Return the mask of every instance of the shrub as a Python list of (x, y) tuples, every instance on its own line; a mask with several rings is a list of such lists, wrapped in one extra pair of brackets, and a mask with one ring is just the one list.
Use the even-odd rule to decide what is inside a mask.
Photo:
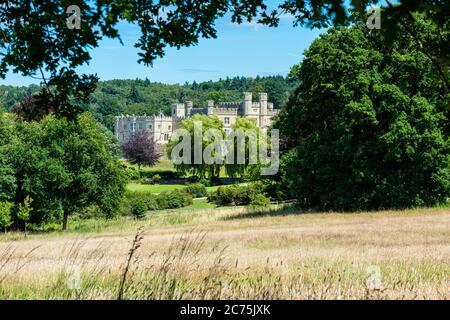
[[(148, 192), (127, 192), (121, 204), (120, 210), (120, 214), (125, 215), (131, 215), (135, 216), (138, 209), (142, 211), (139, 207), (141, 207), (141, 203), (144, 207), (144, 212), (148, 211), (181, 208), (192, 204), (192, 196), (188, 194), (183, 190), (176, 190), (169, 192), (164, 192), (158, 195)], [(139, 208), (135, 205), (138, 204)]]
[(149, 169), (142, 169), (140, 173), (141, 176), (144, 177), (151, 179), (153, 176), (158, 175), (163, 179), (167, 180), (179, 178), (180, 176), (181, 175), (177, 172), (172, 170)]
[(5, 231), (12, 223), (11, 217), (11, 213), (12, 203), (8, 202), (0, 202), (0, 227), (4, 228)]
[(157, 183), (162, 179), (160, 175), (159, 174), (155, 174), (151, 179), (154, 183)]
[(208, 198), (209, 202), (214, 202), (220, 205), (246, 205), (251, 203), (251, 199), (255, 198), (258, 194), (263, 194), (264, 186), (261, 182), (248, 185), (239, 185), (223, 186), (218, 188), (216, 192), (211, 193)]
[(139, 171), (137, 170), (133, 167), (127, 167), (126, 171), (128, 176), (130, 180), (136, 181), (140, 180), (140, 176), (141, 178)]
[(269, 198), (262, 194), (255, 194), (257, 195), (253, 195), (250, 201), (250, 206), (255, 208), (260, 207), (268, 206), (271, 203)]
[(192, 184), (188, 184), (185, 189), (187, 193), (191, 195), (192, 197), (197, 198), (202, 197), (206, 197), (208, 194), (206, 188), (203, 184), (199, 183), (194, 183)]
[(134, 217), (139, 219), (144, 217), (147, 209), (146, 205), (143, 199), (136, 199), (134, 203), (133, 201), (132, 208), (132, 214)]
[(207, 179), (203, 178), (205, 179), (200, 179), (199, 182), (200, 183), (207, 187), (210, 186), (211, 186), (211, 181), (208, 179)]
[(172, 209), (179, 208), (192, 204), (192, 197), (184, 192), (178, 190), (174, 190), (169, 192), (164, 192), (158, 195), (157, 200), (156, 199), (159, 209)]

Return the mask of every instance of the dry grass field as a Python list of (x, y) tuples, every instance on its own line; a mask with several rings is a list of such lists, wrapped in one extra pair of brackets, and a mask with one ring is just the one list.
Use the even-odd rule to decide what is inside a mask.
[(150, 213), (145, 220), (92, 221), (84, 225), (74, 223), (70, 232), (31, 235), (11, 234), (0, 236), (0, 298), (7, 299), (207, 299), (435, 299), (450, 299), (450, 209), (444, 208), (352, 213), (301, 213), (292, 208), (273, 207), (257, 212), (244, 208), (202, 209)]

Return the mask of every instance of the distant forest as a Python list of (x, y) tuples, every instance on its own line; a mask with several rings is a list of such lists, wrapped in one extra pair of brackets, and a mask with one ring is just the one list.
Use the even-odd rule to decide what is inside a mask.
[[(122, 114), (148, 115), (161, 112), (170, 115), (170, 107), (173, 102), (182, 102), (186, 100), (192, 100), (195, 106), (203, 106), (208, 99), (216, 101), (241, 101), (243, 91), (249, 91), (254, 93), (261, 92), (267, 92), (269, 96), (269, 101), (274, 103), (275, 108), (281, 108), (288, 96), (288, 92), (296, 85), (283, 76), (272, 76), (254, 78), (238, 77), (222, 79), (218, 81), (210, 81), (198, 83), (168, 84), (153, 82), (147, 79), (143, 80), (112, 80), (99, 82), (96, 91), (91, 97), (90, 103), (83, 106), (85, 110), (92, 112), (99, 121), (112, 130), (114, 122), (113, 117)], [(27, 96), (32, 94), (41, 88), (37, 85), (32, 85), (25, 87), (6, 86), (2, 85), (0, 89), (0, 109), (10, 111)]]

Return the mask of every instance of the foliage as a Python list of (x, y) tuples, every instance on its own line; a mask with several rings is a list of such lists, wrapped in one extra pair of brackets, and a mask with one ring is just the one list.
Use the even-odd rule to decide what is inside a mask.
[(17, 218), (21, 221), (25, 223), (29, 220), (31, 211), (33, 210), (31, 206), (31, 204), (33, 201), (33, 200), (30, 196), (26, 196), (23, 202), (19, 204), (17, 212)]
[(158, 174), (154, 174), (151, 179), (152, 179), (153, 183), (157, 183), (162, 179), (160, 175)]
[(143, 199), (136, 199), (134, 203), (132, 205), (132, 209), (131, 211), (133, 216), (138, 219), (143, 218), (147, 209), (147, 207)]
[[(249, 173), (249, 172), (258, 171), (260, 167), (258, 164), (250, 164), (250, 152), (251, 148), (250, 144), (256, 143), (256, 148), (259, 148), (260, 136), (260, 131), (254, 119), (247, 118), (237, 117), (235, 122), (232, 126), (232, 131), (235, 133), (240, 131), (244, 134), (256, 134), (254, 142), (250, 137), (246, 135), (244, 140), (238, 144), (238, 139), (234, 138), (233, 143), (234, 156), (232, 160), (225, 165), (226, 172), (230, 177), (234, 177), (238, 176), (242, 177)], [(238, 160), (238, 150), (244, 153), (244, 163), (240, 164)]]
[(284, 176), (302, 206), (322, 209), (352, 210), (433, 205), (443, 202), (450, 194), (450, 150), (448, 110), (449, 98), (436, 76), (437, 70), (414, 44), (414, 40), (406, 33), (390, 47), (385, 47), (383, 37), (379, 33), (369, 32), (365, 26), (356, 26), (346, 29), (331, 29), (312, 43), (300, 65), (292, 70), (300, 84), (289, 100), (276, 125), (296, 149), (296, 157), (290, 157)]
[(121, 204), (121, 207), (119, 211), (122, 215), (134, 215), (134, 206), (137, 202), (140, 207), (142, 202), (145, 207), (145, 211), (149, 210), (150, 211), (156, 210), (173, 209), (184, 207), (192, 204), (192, 196), (180, 190), (174, 190), (169, 192), (161, 192), (160, 194), (156, 194), (149, 192), (126, 192)]
[(6, 160), (9, 166), (13, 168), (17, 185), (17, 189), (13, 197), (15, 204), (22, 203), (27, 196), (33, 198), (34, 207), (30, 217), (30, 222), (37, 224), (44, 222), (58, 221), (62, 218), (64, 229), (67, 224), (67, 219), (70, 214), (92, 205), (98, 205), (106, 216), (111, 216), (117, 208), (125, 188), (126, 180), (126, 175), (116, 156), (111, 153), (111, 138), (95, 121), (90, 114), (82, 114), (74, 121), (58, 119), (53, 116), (48, 116), (41, 122), (14, 122), (12, 130), (14, 136), (6, 146)]
[(3, 201), (5, 202), (0, 202), (0, 227), (4, 228), (5, 230), (12, 225), (11, 210), (13, 205), (11, 202)]
[(262, 194), (255, 194), (257, 195), (253, 195), (250, 200), (250, 207), (256, 208), (265, 207), (269, 205), (271, 203), (269, 198)]
[(286, 200), (291, 200), (295, 198), (293, 190), (295, 190), (295, 186), (291, 185), (292, 180), (290, 167), (294, 164), (297, 158), (296, 149), (291, 149), (286, 152), (280, 156), (279, 168), (279, 172), (274, 176), (269, 179), (263, 180), (265, 185), (265, 193), (275, 200), (281, 201)]
[(37, 102), (39, 98), (40, 99), (43, 97), (29, 95), (22, 100), (19, 105), (16, 105), (12, 110), (19, 118), (25, 121), (40, 121), (47, 115), (54, 111), (52, 107), (47, 104)]
[(247, 205), (259, 194), (263, 195), (264, 191), (264, 185), (258, 182), (247, 185), (239, 185), (221, 186), (214, 192), (209, 195), (208, 201), (216, 203), (220, 205)]
[[(191, 154), (187, 155), (189, 159), (188, 163), (173, 164), (177, 171), (184, 175), (188, 175), (188, 174), (197, 176), (201, 178), (210, 177), (218, 177), (223, 164), (216, 161), (212, 164), (208, 164), (204, 162), (204, 157), (202, 157), (202, 163), (198, 164), (195, 163), (194, 153), (195, 147), (195, 139), (201, 141), (201, 149), (202, 155), (207, 147), (217, 141), (216, 141), (214, 136), (207, 138), (204, 133), (211, 129), (217, 129), (223, 140), (224, 134), (223, 123), (217, 116), (213, 116), (197, 114), (189, 118), (182, 120), (179, 126), (179, 129), (185, 129), (190, 135)], [(170, 159), (174, 147), (183, 140), (182, 136), (177, 139), (172, 137), (167, 146), (167, 154)], [(195, 130), (195, 123), (201, 123), (201, 129)], [(179, 155), (181, 157), (185, 156), (182, 151)], [(198, 133), (198, 137), (194, 136)], [(212, 157), (216, 154), (212, 153)]]
[[(100, 1), (92, 3), (77, 0), (69, 3), (80, 7), (82, 18), (80, 29), (70, 30), (64, 18), (68, 3), (64, 2), (41, 0), (18, 0), (13, 2), (5, 0), (0, 6), (0, 21), (2, 36), (0, 44), (0, 77), (4, 78), (9, 71), (28, 76), (40, 76), (45, 87), (37, 94), (43, 107), (51, 105), (57, 114), (72, 118), (78, 114), (95, 89), (97, 77), (93, 75), (77, 74), (79, 67), (88, 63), (91, 58), (89, 50), (98, 46), (103, 38), (120, 39), (119, 23), (127, 23), (136, 24), (140, 29), (140, 36), (135, 46), (140, 49), (138, 62), (151, 65), (156, 58), (164, 56), (166, 46), (179, 48), (197, 44), (201, 38), (216, 38), (217, 32), (215, 25), (218, 18), (230, 17), (233, 23), (249, 22), (254, 21), (262, 25), (277, 26), (282, 15), (292, 16), (294, 26), (303, 25), (313, 28), (323, 28), (335, 24), (348, 24), (354, 22), (357, 17), (367, 19), (365, 11), (370, 4), (377, 4), (379, 0), (353, 1), (348, 3), (343, 0), (324, 0), (304, 1), (284, 0), (275, 7), (267, 1), (228, 0), (184, 1)], [(388, 6), (383, 10), (383, 32), (391, 37), (397, 34), (398, 24), (406, 26), (411, 23), (415, 13), (422, 12), (438, 31), (440, 43), (424, 41), (415, 30), (405, 29), (416, 39), (416, 43), (440, 72), (439, 73), (449, 92), (448, 68), (450, 61), (448, 42), (449, 5), (447, 1), (413, 0), (415, 1), (400, 1), (394, 5), (387, 1)], [(137, 89), (130, 91), (129, 101), (141, 101)], [(211, 92), (210, 96), (218, 96), (220, 92)]]
[(17, 215), (17, 219), (22, 222), (24, 227), (25, 233), (27, 232), (27, 222), (29, 221), (31, 212), (33, 210), (31, 206), (31, 204), (33, 200), (30, 196), (26, 196), (23, 202), (19, 204), (16, 215)]
[[(175, 102), (190, 100), (198, 107), (203, 106), (206, 100), (211, 99), (217, 101), (241, 101), (243, 92), (253, 92), (254, 96), (261, 91), (268, 92), (269, 101), (273, 102), (275, 108), (281, 108), (288, 96), (288, 92), (294, 87), (295, 81), (289, 82), (285, 77), (279, 76), (236, 77), (198, 83), (172, 84), (164, 84), (147, 80), (116, 80), (100, 81), (88, 102), (82, 104), (84, 108), (93, 113), (96, 119), (113, 132), (115, 123), (114, 116), (125, 114), (145, 115), (163, 113), (169, 116), (171, 104)], [(36, 100), (36, 95), (41, 88), (35, 85), (24, 87), (0, 86), (0, 104), (6, 111), (21, 110), (18, 105), (28, 97)], [(136, 103), (129, 99), (133, 86), (139, 94), (141, 102)], [(35, 110), (34, 105), (30, 112), (25, 113), (32, 115), (23, 118), (32, 118), (37, 111), (47, 113), (45, 108), (41, 111)]]
[(208, 179), (202, 178), (204, 179), (201, 179), (197, 182), (205, 186), (206, 187), (208, 187), (212, 185), (211, 181)]
[(146, 165), (151, 166), (158, 162), (161, 155), (157, 152), (155, 143), (147, 131), (143, 131), (138, 131), (134, 132), (128, 141), (124, 143), (121, 147), (124, 157), (128, 159), (131, 164), (137, 164), (139, 171), (142, 165)]
[(194, 183), (192, 184), (188, 184), (185, 189), (187, 193), (191, 195), (195, 198), (206, 197), (208, 194), (205, 185), (204, 185), (200, 183)]
[(136, 181), (140, 179), (141, 178), (140, 173), (140, 171), (135, 169), (134, 167), (127, 167), (126, 170), (128, 176), (130, 180), (132, 180)]
[(167, 192), (163, 192), (159, 194), (156, 200), (158, 205), (159, 209), (174, 209), (184, 207), (189, 205), (192, 204), (192, 197), (183, 192), (179, 190), (172, 190), (174, 191)]
[(17, 187), (16, 178), (14, 174), (14, 169), (7, 161), (7, 155), (6, 144), (10, 142), (12, 137), (11, 126), (8, 121), (6, 114), (0, 114), (0, 201), (4, 201), (11, 200), (14, 196)]
[(149, 178), (153, 178), (153, 176), (158, 175), (163, 179), (175, 179), (180, 177), (180, 175), (178, 172), (171, 170), (165, 170), (150, 168), (145, 168), (140, 171), (140, 175), (143, 177)]

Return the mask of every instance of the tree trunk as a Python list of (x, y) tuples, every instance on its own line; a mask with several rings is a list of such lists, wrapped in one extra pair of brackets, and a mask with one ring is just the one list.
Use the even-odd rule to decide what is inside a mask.
[(64, 232), (67, 228), (68, 216), (68, 212), (65, 211), (63, 214), (63, 224), (62, 229)]

